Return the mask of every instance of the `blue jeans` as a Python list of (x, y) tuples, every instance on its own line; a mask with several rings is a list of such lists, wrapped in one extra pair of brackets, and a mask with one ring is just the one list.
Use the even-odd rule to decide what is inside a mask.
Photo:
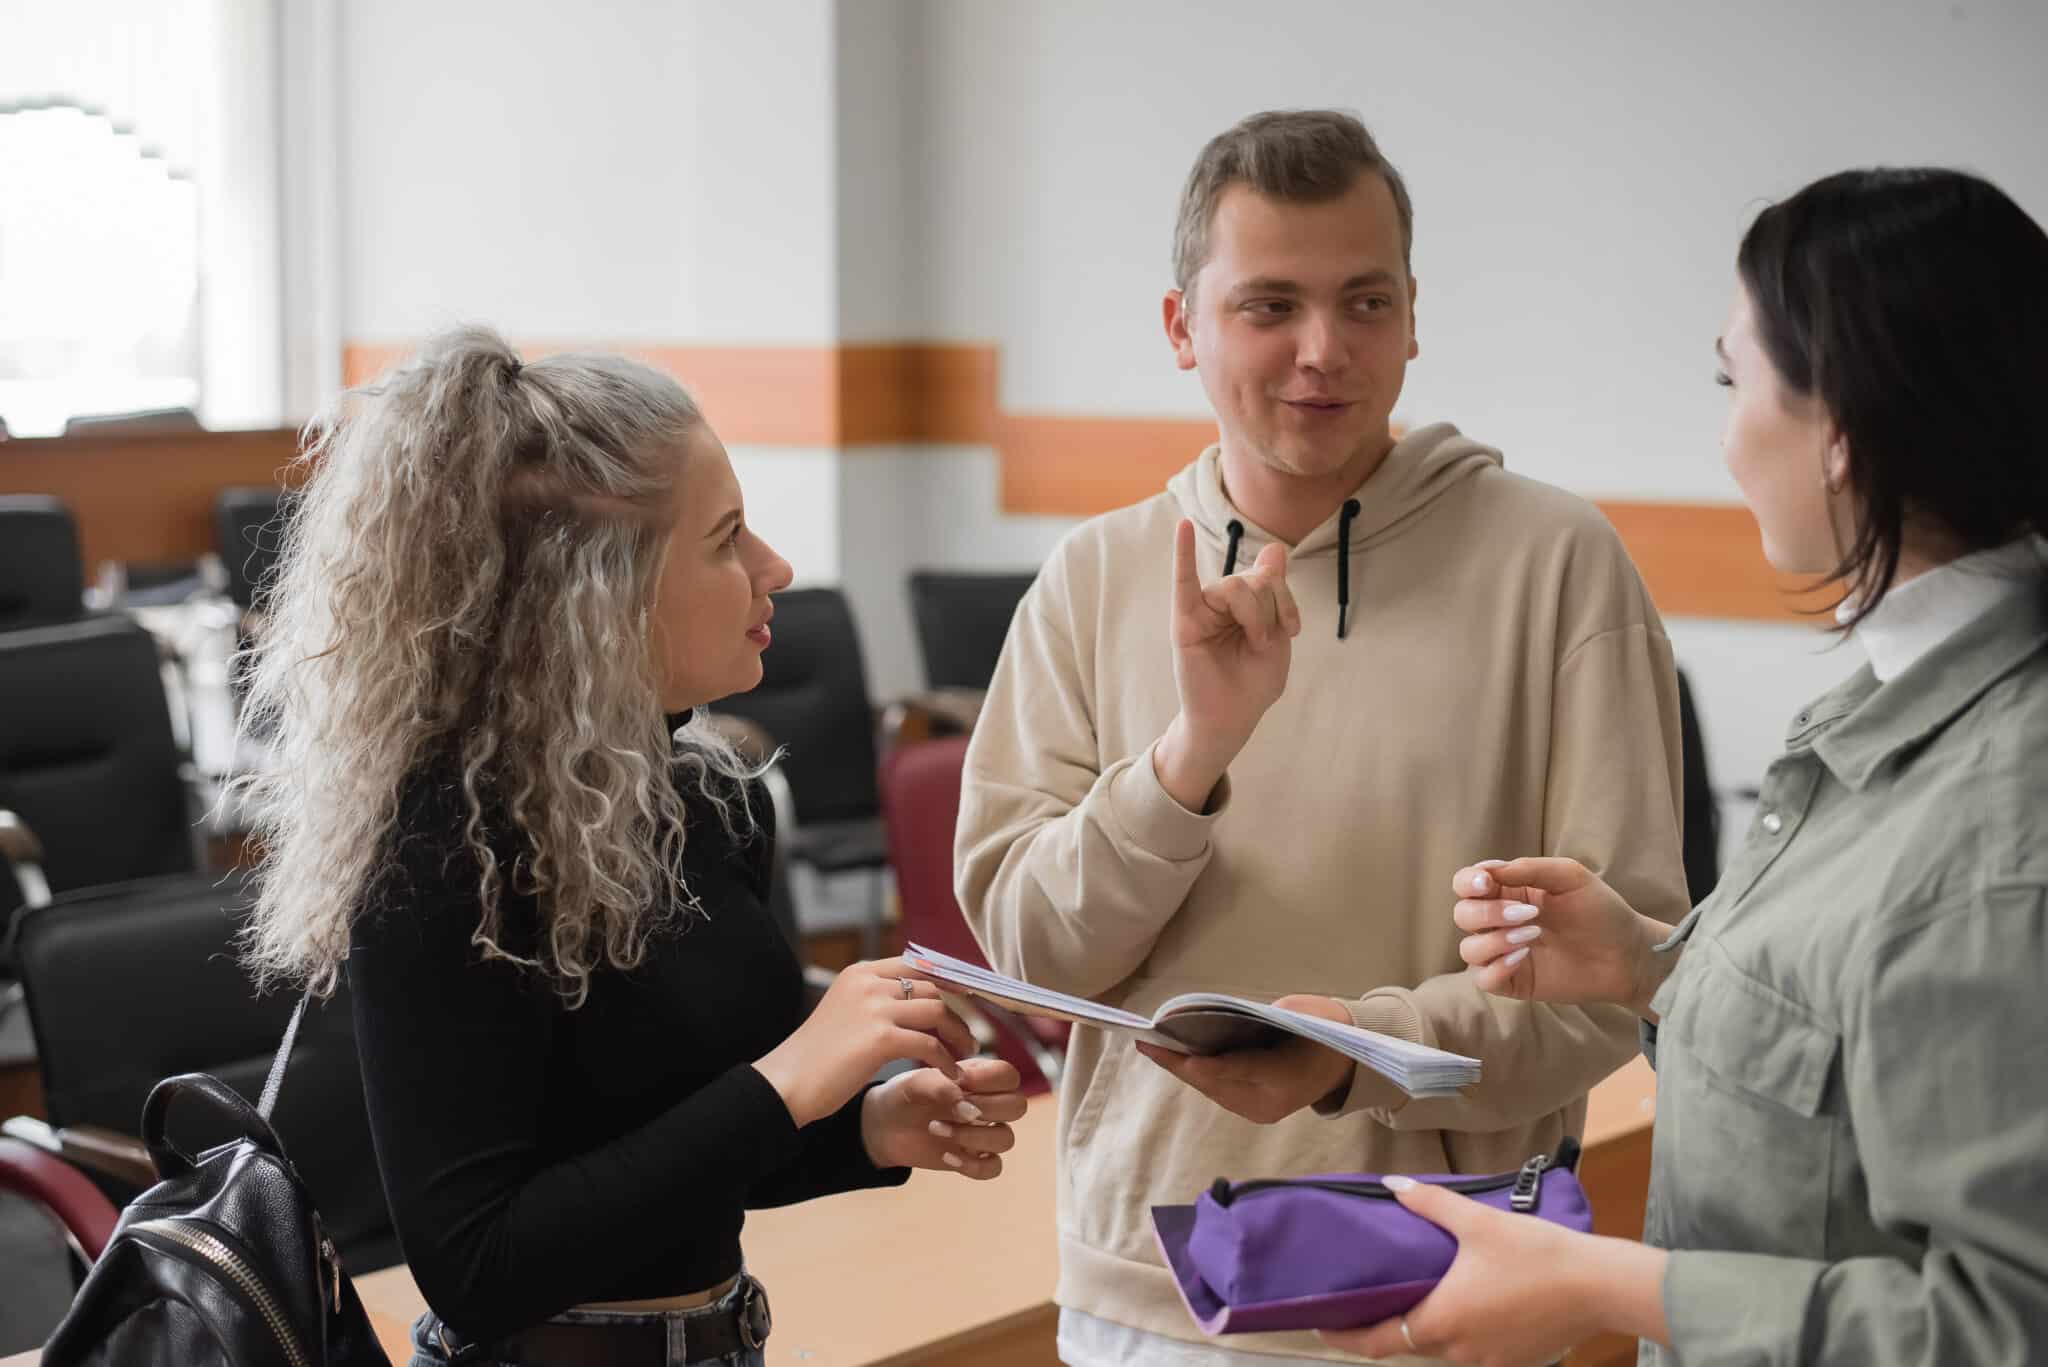
[[(747, 1349), (713, 1358), (691, 1354), (689, 1327), (691, 1319), (733, 1310), (739, 1303), (746, 1281), (745, 1277), (717, 1302), (697, 1309), (655, 1312), (632, 1312), (571, 1310), (551, 1318), (552, 1323), (607, 1325), (661, 1323), (666, 1327), (668, 1344), (667, 1367), (765, 1367), (765, 1358), (761, 1349)], [(414, 1350), (409, 1367), (446, 1367), (454, 1361), (450, 1351), (464, 1342), (429, 1309), (415, 1321), (411, 1333)], [(473, 1367), (549, 1367), (546, 1363), (494, 1358), (475, 1363)]]

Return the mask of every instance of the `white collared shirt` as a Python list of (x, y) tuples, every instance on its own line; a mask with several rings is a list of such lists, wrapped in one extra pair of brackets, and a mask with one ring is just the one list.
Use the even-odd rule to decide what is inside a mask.
[(1853, 623), (1853, 634), (1865, 652), (1880, 683), (1895, 678), (1957, 630), (2016, 596), (2041, 591), (2040, 578), (2048, 572), (2048, 538), (2029, 536), (1956, 559), (1894, 586), (1871, 612), (1859, 616), (1853, 604), (1846, 602), (1837, 611), (1838, 622)]

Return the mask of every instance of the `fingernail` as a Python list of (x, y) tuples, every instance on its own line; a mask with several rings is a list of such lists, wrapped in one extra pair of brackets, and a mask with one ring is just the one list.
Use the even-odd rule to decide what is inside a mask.
[(1525, 926), (1506, 933), (1505, 938), (1509, 944), (1518, 945), (1525, 944), (1535, 940), (1542, 934), (1542, 928), (1537, 926)]
[(1498, 859), (1480, 860), (1476, 866), (1483, 869), (1490, 869), (1503, 867), (1510, 861)]
[(955, 1133), (954, 1127), (946, 1122), (934, 1119), (928, 1125), (928, 1131), (934, 1135), (943, 1139), (951, 1139)]
[(1533, 905), (1524, 903), (1515, 903), (1507, 906), (1504, 910), (1503, 915), (1505, 920), (1511, 923), (1521, 923), (1535, 918), (1539, 913), (1538, 908)]
[(963, 1160), (955, 1153), (948, 1151), (941, 1154), (943, 1162), (956, 1169), (963, 1167)]
[(1501, 961), (1507, 966), (1512, 967), (1517, 965), (1526, 958), (1530, 951), (1527, 947), (1515, 950)]
[(1398, 1192), (1405, 1191), (1413, 1188), (1416, 1184), (1412, 1178), (1398, 1175), (1387, 1175), (1382, 1178), (1383, 1185), (1389, 1189)]
[(968, 1122), (976, 1122), (982, 1120), (983, 1112), (971, 1102), (963, 1100), (954, 1107), (954, 1113), (960, 1120)]
[(1474, 895), (1485, 896), (1493, 890), (1493, 879), (1484, 873), (1474, 874), (1473, 881)]

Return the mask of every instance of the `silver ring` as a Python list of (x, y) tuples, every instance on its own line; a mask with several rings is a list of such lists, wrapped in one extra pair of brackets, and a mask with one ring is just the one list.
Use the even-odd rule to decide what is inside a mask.
[(915, 993), (915, 981), (907, 977), (897, 979), (902, 990), (902, 995), (905, 1000), (913, 1000)]
[(1399, 1321), (1399, 1328), (1402, 1336), (1412, 1353), (1419, 1353), (1420, 1351), (1412, 1337), (1405, 1314)]

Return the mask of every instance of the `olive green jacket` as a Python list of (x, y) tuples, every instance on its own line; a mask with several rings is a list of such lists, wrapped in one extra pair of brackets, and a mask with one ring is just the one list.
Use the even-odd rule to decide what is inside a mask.
[(1765, 782), (1756, 819), (1724, 880), (1667, 942), (1684, 953), (1650, 1004), (1662, 1023), (1644, 1033), (1659, 1081), (1647, 1241), (1673, 1251), (1662, 1292), (1674, 1350), (1645, 1345), (1645, 1363), (1935, 1365), (2048, 1363), (2048, 595), (2030, 593), (1983, 614), (1882, 686), (1867, 667), (1798, 714)]

